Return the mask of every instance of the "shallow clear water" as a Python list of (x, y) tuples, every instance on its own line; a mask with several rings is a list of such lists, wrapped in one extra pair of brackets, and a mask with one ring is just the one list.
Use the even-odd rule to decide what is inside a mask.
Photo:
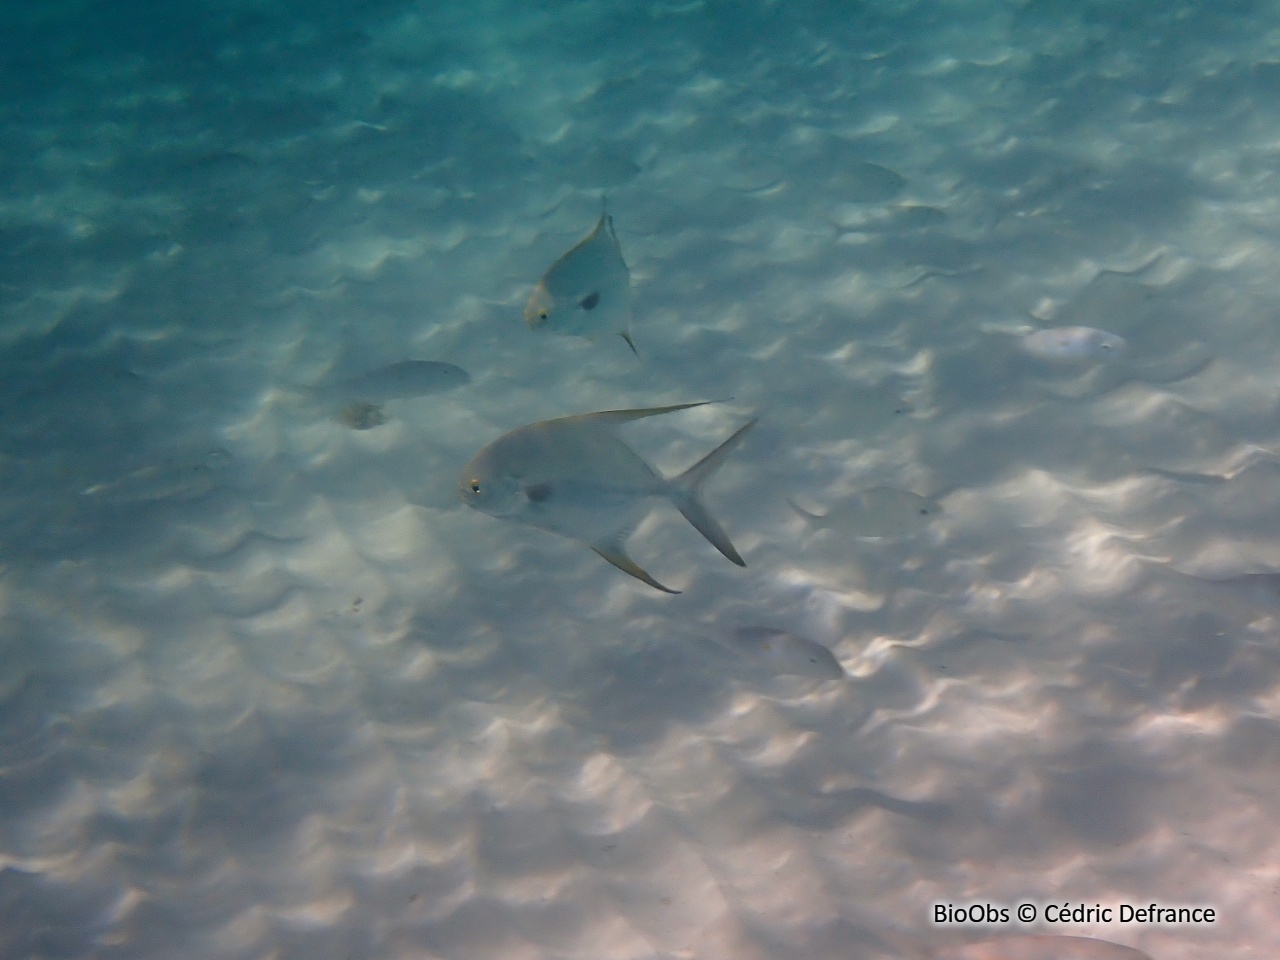
[[(0, 957), (877, 959), (946, 950), (983, 937), (1052, 932), (1129, 944), (1160, 960), (1271, 958), (1280, 946), (1280, 589), (1280, 326), (1280, 3), (996, 0), (891, 2), (237, 3), (7, 5), (0, 19)], [(680, 596), (659, 595), (572, 541), (468, 511), (456, 498), (457, 473), (480, 447), (516, 426), (569, 413), (725, 400), (623, 428), (628, 443), (665, 475), (684, 469), (753, 415), (761, 422), (705, 490), (747, 567), (730, 565), (669, 506), (659, 504), (630, 540), (632, 557)], [(525, 327), (522, 307), (541, 274), (596, 223), (604, 195), (632, 276), (636, 357), (617, 336), (592, 341)], [(457, 363), (471, 382), (430, 396), (391, 400), (356, 430), (298, 392), (411, 358)], [(936, 924), (934, 904), (1212, 905), (1216, 923)], [(879, 540), (800, 518), (788, 498), (819, 515), (884, 486), (938, 500), (937, 517)], [(714, 637), (759, 626), (830, 647), (847, 681), (778, 674)], [(1123, 337), (1123, 355), (1045, 364), (1020, 348), (1029, 331), (1076, 325)]]

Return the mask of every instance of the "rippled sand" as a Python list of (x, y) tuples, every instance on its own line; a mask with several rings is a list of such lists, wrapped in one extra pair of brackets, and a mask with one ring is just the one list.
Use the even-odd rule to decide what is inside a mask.
[[(1280, 947), (1280, 620), (1280, 332), (1276, 329), (1280, 10), (1264, 4), (694, 3), (151, 7), (125, 20), (98, 6), (6, 12), (0, 211), (0, 956), (827, 960), (927, 955), (1007, 932), (1101, 937), (1167, 960), (1270, 958)], [(683, 469), (751, 414), (762, 422), (706, 491), (748, 568), (727, 565), (673, 510), (657, 509), (630, 541), (635, 559), (684, 594), (662, 597), (571, 542), (465, 511), (453, 496), (457, 470), (488, 440), (529, 421), (584, 411), (727, 398), (726, 402), (627, 428), (628, 442), (663, 471)], [(520, 311), (536, 278), (598, 218), (604, 193), (633, 277), (636, 349), (527, 330)], [(385, 403), (385, 421), (358, 431), (295, 400), (302, 386), (415, 357), (459, 364), (472, 382), (449, 393)], [(935, 926), (934, 903), (1212, 904), (1215, 925)], [(880, 540), (805, 525), (786, 498), (819, 508), (881, 485), (938, 498), (943, 511), (917, 533)], [(737, 669), (710, 637), (728, 622), (789, 630), (831, 648), (851, 678), (827, 682)], [(1017, 329), (1095, 326), (1128, 342), (1115, 362), (1049, 368), (1020, 351)]]

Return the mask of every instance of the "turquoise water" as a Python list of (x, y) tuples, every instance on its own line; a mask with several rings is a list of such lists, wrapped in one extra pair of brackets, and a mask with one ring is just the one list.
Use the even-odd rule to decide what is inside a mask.
[[(782, 960), (939, 956), (969, 940), (1036, 933), (1099, 937), (1165, 960), (1271, 958), (1279, 947), (1280, 572), (1280, 327), (1280, 4), (1260, 2), (478, 3), (245, 3), (60, 4), (0, 13), (0, 957), (667, 958)], [(721, 400), (622, 428), (628, 444), (665, 476), (682, 471), (753, 416), (761, 419), (704, 493), (748, 566), (731, 565), (670, 507), (658, 504), (628, 540), (631, 557), (679, 596), (660, 595), (573, 541), (465, 509), (457, 473), (483, 445), (524, 424), (573, 413)], [(534, 285), (598, 220), (604, 197), (632, 278), (634, 345), (529, 329), (521, 315)], [(1212, 905), (1215, 923), (934, 923), (934, 904)], [(316, 397), (405, 360), (445, 361), (470, 374), (418, 396), (338, 405)], [(1085, 326), (1123, 339), (1118, 356), (1034, 356), (1028, 335)], [(803, 676), (805, 643), (828, 647), (848, 677)], [(799, 639), (781, 655), (725, 640), (777, 630)]]

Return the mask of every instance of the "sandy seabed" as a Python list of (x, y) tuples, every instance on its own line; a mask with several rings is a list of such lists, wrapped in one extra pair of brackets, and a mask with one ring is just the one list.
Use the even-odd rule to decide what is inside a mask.
[[(0, 116), (0, 957), (878, 960), (1004, 934), (1060, 933), (1126, 943), (1159, 960), (1273, 958), (1280, 949), (1280, 279), (1280, 4), (1252, 2), (513, 3), (145, 5), (124, 19), (94, 2), (6, 12)], [(464, 510), (453, 491), (459, 469), (485, 443), (523, 423), (582, 411), (726, 400), (624, 428), (629, 443), (665, 474), (685, 468), (751, 416), (761, 421), (706, 491), (748, 567), (734, 568), (664, 505), (631, 538), (636, 561), (682, 594), (666, 597), (626, 577), (579, 544)], [(593, 226), (605, 195), (633, 276), (637, 359), (617, 337), (593, 342), (524, 328), (520, 309), (542, 270)], [(305, 386), (407, 358), (449, 360), (472, 375), (458, 390), (386, 404), (386, 423), (355, 431), (305, 399)], [(934, 905), (1022, 905), (1213, 906), (1215, 923), (935, 924)], [(876, 485), (937, 497), (942, 512), (901, 537), (809, 527), (785, 498), (820, 511)], [(830, 647), (849, 675), (844, 682), (782, 676), (711, 641), (731, 624), (779, 627)], [(1081, 325), (1124, 337), (1123, 356), (1059, 365), (1025, 355), (1019, 337), (1034, 328)]]

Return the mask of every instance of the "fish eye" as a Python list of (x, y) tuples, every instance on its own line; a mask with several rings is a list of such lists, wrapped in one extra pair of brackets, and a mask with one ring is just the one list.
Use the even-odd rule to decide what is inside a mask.
[(545, 320), (548, 318), (548, 314), (545, 310), (539, 312), (540, 319)]
[(479, 494), (481, 491), (481, 485), (479, 480), (474, 479), (470, 481), (469, 488), (473, 494)]

